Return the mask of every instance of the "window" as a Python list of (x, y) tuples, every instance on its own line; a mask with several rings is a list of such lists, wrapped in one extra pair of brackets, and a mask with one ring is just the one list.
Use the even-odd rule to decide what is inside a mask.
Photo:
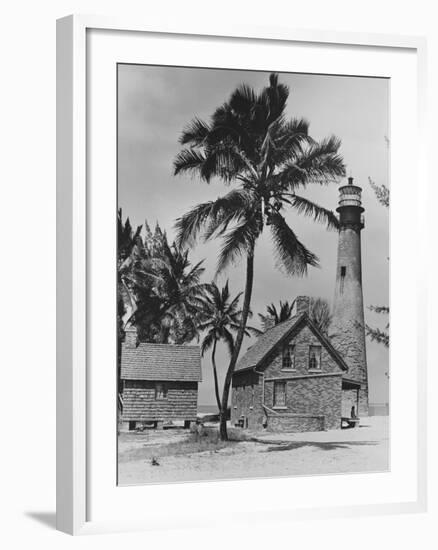
[(255, 394), (254, 389), (254, 385), (251, 385), (251, 390), (250, 405), (250, 409), (253, 409), (254, 405), (254, 398)]
[(341, 266), (340, 273), (340, 292), (342, 295), (344, 288), (344, 284), (346, 273), (346, 266)]
[(167, 388), (165, 384), (163, 383), (156, 383), (155, 386), (155, 399), (157, 400), (166, 399), (167, 397)]
[(319, 346), (310, 346), (309, 349), (309, 369), (312, 370), (317, 370), (321, 368), (321, 347)]
[(286, 382), (284, 381), (276, 380), (278, 381), (274, 381), (274, 389), (273, 406), (276, 407), (285, 407), (286, 405)]
[(290, 344), (283, 347), (282, 358), (282, 369), (290, 370), (295, 368), (295, 346)]

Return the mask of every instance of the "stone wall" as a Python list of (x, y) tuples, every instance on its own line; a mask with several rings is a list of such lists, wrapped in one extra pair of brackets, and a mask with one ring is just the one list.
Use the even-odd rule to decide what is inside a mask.
[(305, 415), (322, 416), (325, 418), (324, 425), (324, 429), (336, 429), (340, 427), (342, 396), (342, 387), (341, 374), (337, 374), (330, 376), (316, 376), (309, 378), (294, 378), (286, 380), (286, 408), (280, 409), (275, 407), (273, 401), (274, 380), (265, 380), (265, 405), (269, 408), (281, 414), (290, 413)]
[(341, 353), (349, 367), (348, 378), (357, 381), (362, 385), (359, 394), (359, 416), (368, 416), (368, 378), (367, 373), (365, 333), (358, 322), (350, 321), (345, 321), (342, 325), (339, 320), (333, 326), (334, 335), (332, 339), (334, 345)]
[[(344, 372), (332, 356), (320, 342), (318, 338), (308, 326), (304, 325), (302, 329), (291, 338), (288, 343), (295, 345), (295, 368), (290, 370), (284, 370), (282, 363), (282, 346), (276, 348), (267, 360), (269, 363), (265, 369), (265, 377), (268, 378), (274, 376), (305, 375), (315, 373), (340, 373)], [(309, 371), (309, 347), (312, 345), (321, 345), (321, 370)]]
[(176, 381), (164, 382), (167, 388), (167, 397), (163, 399), (155, 399), (155, 382), (151, 381), (139, 381), (125, 380), (123, 392), (123, 409), (122, 422), (137, 421), (149, 422), (156, 421), (179, 420), (196, 420), (197, 414), (197, 399), (198, 393), (197, 382), (180, 382)]
[(273, 432), (297, 432), (320, 431), (325, 430), (325, 420), (323, 416), (299, 415), (295, 415), (286, 413), (277, 415), (270, 414), (268, 417), (267, 430)]

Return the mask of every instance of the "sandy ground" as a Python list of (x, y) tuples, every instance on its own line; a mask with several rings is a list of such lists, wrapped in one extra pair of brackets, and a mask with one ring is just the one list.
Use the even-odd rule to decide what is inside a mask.
[(350, 429), (323, 432), (291, 433), (285, 434), (264, 432), (250, 435), (256, 436), (257, 441), (235, 442), (221, 449), (210, 450), (179, 455), (171, 451), (169, 455), (158, 457), (159, 465), (155, 466), (151, 464), (151, 453), (170, 444), (174, 450), (187, 439), (187, 431), (181, 430), (148, 431), (132, 434), (122, 434), (119, 438), (119, 485), (203, 480), (286, 476), (387, 471), (389, 467), (389, 426), (388, 417), (369, 417), (363, 419), (359, 427)]

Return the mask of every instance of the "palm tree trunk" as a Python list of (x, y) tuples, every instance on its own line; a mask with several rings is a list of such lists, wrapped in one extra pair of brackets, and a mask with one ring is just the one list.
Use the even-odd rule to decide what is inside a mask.
[(219, 388), (217, 372), (215, 356), (216, 352), (217, 341), (215, 337), (212, 352), (212, 361), (214, 378), (215, 390), (215, 394), (219, 412), (221, 411), (221, 402), (219, 392)]
[(238, 358), (245, 333), (246, 326), (250, 308), (254, 274), (254, 247), (248, 254), (247, 258), (246, 277), (245, 289), (241, 323), (236, 339), (235, 345), (229, 366), (226, 374), (222, 398), (222, 405), (220, 409), (220, 439), (224, 441), (228, 440), (227, 428), (226, 424), (227, 418), (227, 409), (228, 405), (229, 391), (235, 366)]

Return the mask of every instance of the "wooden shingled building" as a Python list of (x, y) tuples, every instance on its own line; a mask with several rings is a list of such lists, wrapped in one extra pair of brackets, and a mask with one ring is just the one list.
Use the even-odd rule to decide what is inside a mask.
[(143, 343), (137, 341), (137, 333), (135, 328), (129, 327), (126, 332), (125, 341), (122, 345), (121, 356), (121, 381), (119, 391), (119, 418), (122, 430), (133, 430), (139, 427), (151, 425), (161, 427), (167, 423), (183, 420), (185, 427), (189, 427), (191, 422), (196, 420), (197, 414), (198, 384), (202, 379), (200, 350), (199, 346), (165, 344)]

